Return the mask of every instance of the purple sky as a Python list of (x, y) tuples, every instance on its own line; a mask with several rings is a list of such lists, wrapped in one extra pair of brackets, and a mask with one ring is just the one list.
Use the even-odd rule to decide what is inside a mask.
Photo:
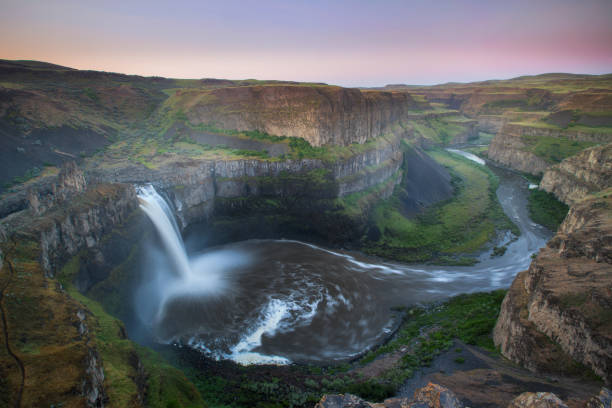
[(0, 58), (41, 60), (78, 68), (183, 78), (211, 77), (240, 79), (247, 78), (319, 81), (347, 86), (374, 86), (392, 83), (427, 84), (455, 81), (471, 81), (549, 72), (612, 73), (612, 0), (461, 0), (350, 1), (346, 0), (269, 1), (265, 0), (181, 1), (3, 0), (0, 9)]

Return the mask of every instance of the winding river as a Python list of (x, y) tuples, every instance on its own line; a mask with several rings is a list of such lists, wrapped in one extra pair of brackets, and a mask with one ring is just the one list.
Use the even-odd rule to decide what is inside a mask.
[[(178, 276), (167, 276), (160, 272), (138, 295), (142, 319), (150, 323), (158, 342), (188, 345), (218, 359), (230, 359), (242, 364), (285, 364), (293, 362), (325, 362), (348, 359), (361, 353), (380, 342), (392, 332), (398, 320), (391, 308), (401, 305), (411, 305), (441, 300), (457, 294), (491, 290), (508, 287), (517, 273), (528, 268), (532, 254), (545, 244), (551, 232), (529, 220), (527, 208), (528, 182), (518, 175), (507, 170), (490, 167), (501, 178), (497, 195), (505, 212), (521, 229), (521, 237), (509, 244), (503, 256), (491, 257), (490, 252), (481, 254), (478, 265), (466, 267), (450, 266), (411, 265), (377, 260), (355, 253), (333, 251), (303, 242), (284, 240), (250, 240), (207, 249), (203, 252), (189, 255), (190, 271)], [(160, 251), (152, 251), (149, 269), (160, 271), (173, 267)], [(481, 164), (483, 160), (464, 151), (454, 151)]]

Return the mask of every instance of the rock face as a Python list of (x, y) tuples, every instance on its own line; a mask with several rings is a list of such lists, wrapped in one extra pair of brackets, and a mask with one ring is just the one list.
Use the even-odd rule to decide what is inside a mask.
[(228, 87), (209, 90), (185, 90), (177, 92), (172, 98), (172, 103), (181, 108), (186, 114), (188, 120), (193, 124), (203, 124), (225, 129), (264, 131), (272, 135), (301, 137), (314, 146), (329, 145), (348, 145), (352, 143), (361, 143), (386, 133), (395, 125), (407, 117), (408, 112), (422, 106), (407, 93), (397, 92), (365, 91), (328, 86), (276, 85), (272, 86)]
[(338, 395), (325, 395), (315, 406), (315, 408), (462, 408), (463, 404), (458, 400), (454, 393), (446, 388), (436, 384), (430, 383), (428, 385), (417, 390), (412, 398), (393, 398), (385, 400), (383, 403), (372, 403), (365, 401), (358, 397), (350, 394)]
[(497, 134), (501, 130), (503, 126), (509, 120), (505, 117), (500, 115), (486, 115), (485, 114), (477, 116), (478, 126), (478, 130), (489, 133), (493, 134)]
[[(54, 276), (55, 272), (70, 256), (75, 255), (81, 248), (91, 248), (97, 245), (102, 237), (115, 226), (125, 221), (138, 205), (136, 198), (134, 187), (130, 185), (120, 184), (100, 184), (78, 195), (73, 195), (69, 202), (65, 202), (51, 198), (47, 199), (47, 203), (56, 203), (46, 213), (34, 218), (28, 213), (16, 214), (12, 217), (8, 217), (2, 220), (4, 227), (7, 231), (20, 233), (30, 237), (37, 237), (41, 248), (40, 263), (46, 275), (50, 277)], [(61, 194), (68, 194), (67, 188), (60, 188)]]
[(405, 153), (403, 167), (406, 174), (402, 186), (406, 194), (402, 199), (404, 210), (410, 213), (415, 214), (421, 211), (426, 207), (442, 200), (450, 198), (453, 193), (450, 174), (445, 169), (419, 149), (415, 149)]
[(612, 391), (609, 389), (604, 387), (599, 394), (590, 399), (587, 403), (585, 408), (604, 408), (612, 406)]
[[(103, 182), (108, 183), (117, 182), (134, 184), (151, 183), (167, 192), (173, 201), (177, 216), (183, 226), (208, 219), (214, 214), (216, 200), (221, 199), (230, 199), (262, 197), (276, 198), (286, 196), (294, 186), (282, 181), (283, 177), (301, 177), (310, 178), (319, 174), (325, 181), (325, 189), (310, 184), (307, 191), (292, 191), (297, 197), (309, 193), (309, 199), (334, 199), (389, 183), (387, 187), (381, 189), (379, 197), (386, 198), (393, 192), (393, 188), (402, 178), (402, 163), (406, 171), (406, 182), (414, 187), (414, 197), (420, 202), (415, 204), (415, 209), (447, 198), (452, 191), (449, 173), (419, 149), (404, 153), (400, 144), (402, 133), (378, 138), (374, 146), (349, 156), (330, 163), (315, 159), (272, 161), (252, 159), (222, 160), (198, 160), (184, 159), (152, 170), (138, 165), (118, 169), (113, 173), (92, 170), (88, 174), (93, 183)], [(423, 189), (425, 178), (430, 188)]]
[(508, 406), (508, 408), (567, 408), (567, 405), (554, 394), (549, 392), (539, 392), (535, 393), (531, 392), (525, 392), (513, 400)]
[(612, 381), (612, 296), (612, 209), (612, 188), (599, 193), (599, 197), (590, 197), (572, 207), (558, 232), (541, 251), (528, 270), (517, 275), (502, 305), (501, 312), (494, 331), (495, 344), (499, 346), (503, 355), (533, 371), (555, 372), (567, 371), (571, 363), (568, 357), (589, 367), (609, 385)]
[(538, 132), (532, 128), (525, 128), (521, 126), (506, 124), (493, 139), (489, 147), (488, 154), (489, 158), (513, 169), (533, 174), (540, 174), (544, 172), (549, 165), (545, 160), (526, 150), (527, 147), (522, 139), (522, 135), (526, 133)]
[(50, 185), (49, 189), (28, 188), (26, 193), (27, 197), (28, 206), (37, 216), (55, 204), (64, 202), (79, 193), (85, 191), (87, 185), (83, 171), (77, 165), (75, 161), (67, 161), (62, 166), (56, 181)]
[(540, 137), (545, 138), (563, 138), (572, 141), (577, 141), (597, 143), (609, 143), (612, 137), (609, 133), (601, 132), (590, 132), (571, 130), (566, 130), (526, 125), (514, 123), (506, 123), (492, 140), (488, 152), (489, 158), (504, 165), (516, 170), (536, 175), (544, 173), (553, 164), (531, 152), (524, 138), (536, 139)]
[(563, 160), (560, 164), (553, 166), (546, 170), (539, 187), (553, 194), (568, 205), (572, 205), (584, 199), (587, 194), (612, 187), (612, 142), (606, 145), (593, 147), (585, 150), (575, 156)]

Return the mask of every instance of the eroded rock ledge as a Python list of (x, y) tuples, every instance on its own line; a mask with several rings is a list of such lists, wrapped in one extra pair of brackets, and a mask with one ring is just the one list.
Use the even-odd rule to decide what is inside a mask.
[(497, 162), (516, 170), (536, 175), (541, 175), (555, 162), (550, 162), (535, 154), (527, 144), (525, 139), (536, 140), (539, 138), (548, 138), (565, 139), (576, 142), (609, 143), (612, 139), (612, 135), (604, 132), (590, 132), (550, 128), (516, 123), (506, 123), (492, 140), (488, 152), (489, 158)]
[(557, 233), (541, 251), (528, 270), (517, 275), (503, 303), (498, 321), (494, 331), (494, 339), (504, 356), (533, 371), (550, 372), (570, 372), (576, 369), (573, 360), (589, 367), (609, 385), (612, 381), (612, 243), (612, 188), (584, 200), (572, 208)]
[(551, 167), (546, 170), (539, 187), (551, 193), (552, 193), (568, 205), (572, 205), (582, 200), (587, 194), (611, 187), (612, 187), (612, 142), (606, 145), (593, 147), (585, 150), (575, 156), (567, 158), (557, 165)]
[(422, 108), (424, 104), (417, 101), (408, 93), (396, 92), (366, 91), (321, 85), (304, 86), (286, 85), (271, 86), (228, 87), (209, 90), (183, 90), (178, 92), (171, 98), (172, 102), (186, 111), (188, 120), (193, 124), (213, 124), (217, 127), (227, 129), (264, 131), (270, 134), (291, 136), (303, 138), (314, 146), (329, 145), (348, 145), (352, 143), (362, 143), (388, 131), (391, 126), (406, 118), (411, 110)]

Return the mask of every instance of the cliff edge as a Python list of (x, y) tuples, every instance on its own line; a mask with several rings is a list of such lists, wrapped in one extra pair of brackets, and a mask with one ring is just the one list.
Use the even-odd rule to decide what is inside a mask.
[(527, 271), (518, 274), (502, 304), (501, 312), (494, 331), (495, 344), (500, 347), (503, 355), (513, 361), (533, 371), (550, 372), (570, 372), (577, 369), (575, 361), (590, 368), (609, 385), (612, 381), (612, 247), (612, 189), (608, 189), (589, 197), (572, 207), (558, 232), (540, 252)]
[(582, 200), (587, 194), (611, 187), (612, 187), (612, 142), (606, 145), (589, 148), (575, 156), (563, 160), (560, 164), (553, 166), (546, 170), (540, 184), (540, 188), (554, 194), (562, 201), (569, 205), (572, 205)]

